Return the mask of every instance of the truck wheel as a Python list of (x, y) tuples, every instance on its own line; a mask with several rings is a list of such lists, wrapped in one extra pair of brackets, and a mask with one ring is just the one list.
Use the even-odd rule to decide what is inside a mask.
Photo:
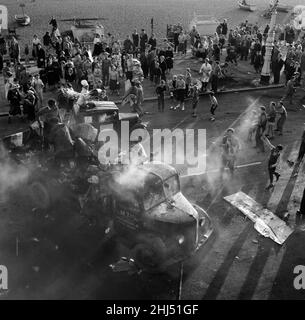
[(51, 202), (50, 196), (48, 191), (45, 185), (38, 181), (34, 181), (36, 182), (31, 183), (29, 187), (29, 190), (30, 198), (33, 204), (38, 208), (42, 209), (46, 209), (50, 206)]
[(139, 268), (149, 272), (159, 272), (163, 271), (162, 265), (164, 264), (166, 256), (166, 248), (163, 241), (159, 238), (154, 238), (149, 241), (142, 242), (136, 245), (133, 249), (133, 256)]

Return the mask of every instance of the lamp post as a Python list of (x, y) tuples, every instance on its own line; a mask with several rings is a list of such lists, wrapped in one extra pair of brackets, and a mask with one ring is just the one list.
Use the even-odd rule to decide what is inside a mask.
[(272, 14), (271, 17), (270, 26), (267, 38), (265, 45), (265, 51), (264, 64), (261, 73), (261, 78), (260, 80), (261, 84), (269, 84), (270, 78), (271, 66), (270, 68), (271, 62), (271, 58), (274, 45), (275, 33), (275, 29), (277, 13), (277, 7), (279, 0), (276, 0), (272, 8), (271, 9)]

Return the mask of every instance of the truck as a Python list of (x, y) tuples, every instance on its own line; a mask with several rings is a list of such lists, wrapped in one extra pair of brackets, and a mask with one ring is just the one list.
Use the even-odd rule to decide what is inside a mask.
[(183, 194), (181, 190), (179, 175), (174, 167), (160, 162), (152, 162), (148, 159), (135, 165), (119, 163), (105, 165), (99, 163), (93, 156), (85, 155), (84, 161), (78, 161), (80, 152), (75, 151), (75, 156), (69, 160), (75, 164), (57, 168), (48, 163), (48, 158), (52, 157), (52, 153), (41, 150), (35, 125), (26, 132), (22, 132), (22, 137), (6, 137), (3, 143), (10, 152), (10, 156), (17, 160), (24, 159), (30, 149), (35, 155), (35, 159), (39, 160), (21, 187), (22, 191), (28, 190), (30, 200), (35, 207), (47, 211), (53, 205), (58, 206), (62, 198), (79, 204), (79, 211), (74, 213), (81, 215), (88, 224), (93, 225), (99, 230), (102, 243), (121, 243), (140, 270), (156, 273), (163, 272), (172, 265), (185, 260), (193, 255), (210, 240), (215, 228), (211, 219), (205, 210), (196, 204), (189, 201)]
[[(147, 162), (134, 167), (117, 167), (106, 174), (99, 172), (88, 180), (92, 182), (92, 194), (98, 194), (98, 199), (93, 213), (97, 223), (104, 226), (106, 232), (110, 234), (128, 249), (132, 258), (140, 269), (150, 272), (159, 272), (164, 271), (170, 266), (186, 259), (198, 251), (211, 237), (214, 231), (213, 223), (206, 211), (199, 206), (187, 200), (181, 191), (179, 176), (174, 167), (158, 162)], [(105, 224), (105, 216), (108, 217)]]

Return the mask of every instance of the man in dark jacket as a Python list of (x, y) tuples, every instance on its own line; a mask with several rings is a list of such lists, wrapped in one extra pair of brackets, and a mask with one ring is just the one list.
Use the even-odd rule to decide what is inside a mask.
[(131, 40), (129, 35), (127, 35), (125, 40), (124, 41), (123, 46), (126, 53), (132, 53), (133, 51), (133, 42)]
[(14, 79), (13, 83), (11, 87), (8, 92), (7, 98), (10, 104), (10, 108), (9, 112), (8, 123), (11, 123), (11, 120), (12, 116), (19, 115), (21, 115), (22, 114), (20, 106), (22, 98), (21, 99), (21, 95), (19, 91), (20, 86), (19, 85), (17, 79)]
[(228, 28), (227, 21), (225, 18), (223, 22), (221, 25), (221, 31), (224, 36), (226, 36), (228, 32)]
[(155, 36), (154, 32), (151, 37), (149, 39), (148, 44), (151, 45), (151, 50), (155, 50), (157, 45), (157, 41), (155, 37)]
[(52, 41), (51, 42), (51, 38), (49, 32), (45, 32), (47, 33), (43, 36), (43, 44), (45, 47), (49, 47), (50, 46)]
[(160, 112), (164, 112), (164, 96), (166, 89), (166, 84), (164, 80), (161, 80), (161, 84), (156, 87), (156, 92), (158, 99), (158, 111)]
[(278, 53), (278, 58), (273, 61), (272, 62), (272, 70), (274, 77), (274, 84), (279, 84), (280, 78), (280, 73), (284, 64), (281, 53)]
[(141, 52), (145, 51), (146, 45), (148, 41), (148, 37), (144, 29), (142, 29), (142, 31), (140, 35), (140, 48)]
[(133, 47), (134, 51), (136, 51), (136, 50), (139, 46), (139, 41), (140, 37), (137, 31), (137, 29), (135, 29), (132, 35)]
[(45, 68), (45, 60), (46, 58), (45, 51), (42, 47), (41, 44), (38, 44), (37, 55), (37, 67), (40, 68)]
[(165, 57), (164, 56), (160, 56), (160, 59), (159, 66), (162, 71), (161, 78), (162, 80), (166, 81), (166, 75), (167, 65), (165, 59)]
[(34, 121), (35, 119), (35, 107), (37, 103), (37, 100), (33, 91), (32, 90), (28, 90), (28, 91), (25, 98), (24, 97), (23, 108), (23, 112), (26, 116), (27, 115), (29, 121)]

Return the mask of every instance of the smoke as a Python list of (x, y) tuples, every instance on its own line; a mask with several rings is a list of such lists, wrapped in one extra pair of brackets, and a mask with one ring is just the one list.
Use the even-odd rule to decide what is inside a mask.
[[(233, 180), (228, 170), (225, 170), (224, 175), (224, 185), (220, 177), (222, 165), (222, 140), (224, 135), (222, 133), (216, 140), (212, 142), (206, 153), (207, 171), (204, 176), (203, 181), (201, 180), (203, 190), (213, 196), (219, 192), (219, 188), (225, 186), (228, 193), (236, 192), (236, 188), (240, 185), (240, 180), (235, 174)], [(249, 133), (254, 128), (260, 112), (260, 106), (259, 99), (254, 99), (248, 96), (246, 100), (247, 108), (241, 115), (232, 125), (235, 131), (235, 135), (238, 139), (240, 144), (240, 148), (235, 165), (246, 161), (253, 152), (249, 146), (252, 143), (247, 141)]]
[(124, 170), (113, 176), (113, 181), (109, 185), (111, 191), (119, 196), (123, 201), (130, 202), (137, 202), (137, 199), (135, 197), (135, 193), (136, 189), (140, 189), (143, 185), (144, 181), (148, 174), (146, 170), (141, 170), (140, 167), (135, 164), (127, 165)]
[(0, 175), (0, 202), (4, 202), (8, 199), (9, 192), (19, 187), (22, 183), (26, 181), (29, 175), (29, 170), (26, 166), (18, 165), (11, 160), (10, 159), (7, 151), (0, 142), (0, 162), (1, 166)]

